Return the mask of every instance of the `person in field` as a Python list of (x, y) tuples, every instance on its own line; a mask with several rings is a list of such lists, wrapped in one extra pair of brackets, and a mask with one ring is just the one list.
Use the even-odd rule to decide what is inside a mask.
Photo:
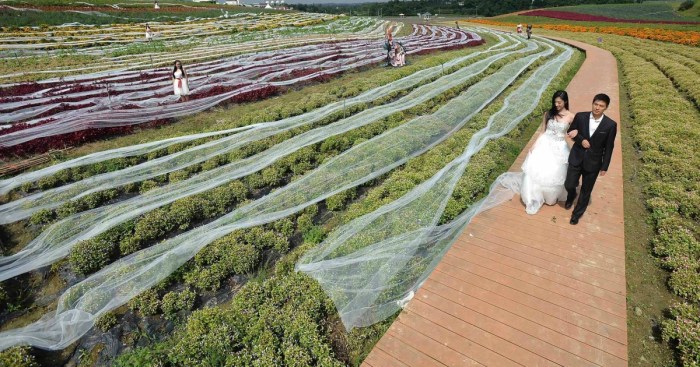
[(171, 78), (173, 83), (174, 90), (174, 94), (179, 97), (179, 101), (188, 101), (189, 89), (188, 82), (188, 78), (187, 74), (180, 61), (176, 60), (174, 63), (174, 68), (171, 74)]
[(146, 41), (151, 41), (153, 37), (153, 33), (149, 25), (147, 24), (146, 23), (146, 28), (145, 35)]

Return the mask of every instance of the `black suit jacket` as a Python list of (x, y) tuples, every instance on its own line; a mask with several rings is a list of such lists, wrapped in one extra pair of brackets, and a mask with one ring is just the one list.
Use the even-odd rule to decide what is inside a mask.
[[(578, 130), (578, 134), (574, 139), (574, 144), (571, 149), (568, 161), (570, 165), (578, 166), (583, 164), (583, 169), (590, 172), (601, 171), (607, 171), (610, 163), (617, 130), (617, 122), (604, 115), (602, 121), (591, 137), (589, 130), (589, 119), (591, 112), (580, 112), (576, 114), (568, 131)], [(582, 143), (584, 139), (589, 141), (590, 145), (589, 149), (583, 148)]]

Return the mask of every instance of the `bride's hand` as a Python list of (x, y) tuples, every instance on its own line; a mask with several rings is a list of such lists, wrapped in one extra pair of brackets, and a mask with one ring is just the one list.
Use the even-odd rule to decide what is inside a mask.
[(573, 130), (567, 133), (567, 135), (572, 139), (576, 137), (578, 133), (578, 131), (577, 130)]

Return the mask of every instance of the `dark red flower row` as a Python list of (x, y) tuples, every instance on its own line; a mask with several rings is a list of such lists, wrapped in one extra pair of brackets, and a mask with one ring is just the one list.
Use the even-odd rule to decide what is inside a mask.
[[(114, 136), (129, 134), (145, 128), (153, 128), (173, 122), (169, 119), (158, 119), (145, 124), (124, 126), (105, 128), (91, 128), (66, 134), (35, 139), (15, 146), (7, 147), (0, 147), (0, 157), (25, 156), (41, 153), (51, 150), (64, 148), (78, 145)], [(280, 88), (268, 85), (260, 88), (237, 95), (231, 98), (230, 103), (241, 103), (260, 100), (267, 98), (278, 93)], [(23, 124), (18, 124), (9, 129), (21, 129)], [(212, 95), (215, 95), (217, 91), (212, 91)], [(51, 122), (50, 118), (46, 123)]]
[(522, 13), (519, 15), (531, 16), (535, 16), (566, 20), (578, 21), (599, 22), (631, 23), (647, 23), (670, 24), (698, 24), (698, 22), (684, 21), (649, 20), (635, 19), (626, 19), (614, 18), (603, 16), (563, 11), (548, 10), (543, 9), (539, 10), (535, 10)]

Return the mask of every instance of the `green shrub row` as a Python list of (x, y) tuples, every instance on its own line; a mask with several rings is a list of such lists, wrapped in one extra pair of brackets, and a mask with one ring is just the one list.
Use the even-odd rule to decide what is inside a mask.
[[(660, 257), (661, 265), (671, 271), (668, 283), (670, 290), (685, 299), (687, 303), (671, 306), (671, 318), (663, 322), (663, 335), (665, 340), (672, 341), (677, 348), (681, 364), (685, 366), (696, 366), (700, 364), (700, 326), (697, 308), (700, 301), (700, 199), (700, 133), (697, 128), (700, 117), (697, 106), (683, 96), (683, 92), (676, 89), (673, 82), (659, 69), (648, 53), (640, 53), (621, 43), (611, 49), (620, 61), (630, 99), (630, 108), (633, 119), (632, 134), (635, 143), (641, 152), (642, 167), (640, 174), (650, 218), (656, 232), (652, 240), (654, 254)], [(659, 107), (659, 101), (663, 101), (663, 108)]]
[(29, 353), (30, 348), (26, 347), (14, 347), (1, 352), (0, 353), (0, 367), (38, 367), (39, 365), (36, 361), (35, 357)]
[[(353, 114), (368, 107), (365, 103), (348, 108), (344, 113), (336, 113), (315, 124), (294, 129), (259, 141), (253, 142), (241, 148), (224, 155), (214, 157), (204, 162), (148, 180), (138, 183), (133, 183), (119, 188), (93, 193), (79, 199), (68, 202), (55, 209), (46, 209), (37, 212), (30, 217), (30, 223), (34, 225), (45, 225), (81, 211), (95, 208), (116, 197), (123, 193), (138, 192), (142, 194), (168, 182), (177, 182), (187, 179), (193, 174), (198, 172), (207, 171), (239, 159), (251, 156), (285, 140), (314, 128), (331, 123), (346, 113)], [(276, 185), (280, 183), (284, 174), (280, 172), (280, 168), (273, 165), (249, 176), (245, 179), (251, 188), (260, 188), (270, 185)], [(364, 140), (357, 141), (352, 136), (344, 135), (332, 137), (321, 143), (321, 151), (327, 155), (334, 154)], [(301, 159), (296, 164), (292, 165), (292, 173), (298, 175), (311, 169), (308, 160)], [(397, 95), (391, 95), (373, 102), (379, 105)], [(402, 113), (397, 113), (389, 117), (392, 122), (401, 119)], [(157, 158), (163, 155), (159, 151), (150, 153), (152, 159)], [(307, 148), (302, 148), (301, 153), (311, 154)], [(443, 99), (437, 99), (433, 102), (439, 102)], [(418, 113), (424, 112), (418, 109)]]
[[(359, 79), (350, 77), (344, 77), (317, 87), (306, 87), (303, 92), (290, 93), (290, 103), (280, 103), (272, 104), (263, 108), (250, 108), (244, 113), (238, 114), (232, 118), (228, 115), (226, 124), (216, 123), (217, 129), (224, 129), (249, 125), (263, 121), (274, 121), (305, 113), (333, 102), (358, 95), (367, 90), (392, 82), (409, 75), (418, 70), (443, 63), (459, 51), (429, 56), (404, 68), (386, 70), (370, 78)], [(36, 184), (28, 183), (19, 188), (21, 192), (28, 193), (38, 190), (44, 190), (84, 179), (95, 175), (118, 170), (190, 148), (220, 137), (209, 137), (190, 142), (176, 144), (144, 155), (108, 160), (84, 166), (71, 168), (60, 171), (53, 175), (42, 178)], [(342, 114), (336, 115), (335, 119), (344, 115), (360, 111), (368, 106), (357, 106), (352, 110), (348, 109)], [(198, 119), (216, 119), (216, 113), (205, 113), (205, 115), (199, 114)], [(292, 95), (303, 93), (301, 97)], [(400, 92), (406, 94), (409, 90)], [(480, 60), (478, 58), (469, 62)], [(383, 101), (377, 101), (380, 105)]]
[[(336, 136), (331, 137), (322, 142), (306, 147), (281, 159), (261, 171), (249, 175), (242, 180), (245, 184), (237, 182), (196, 195), (178, 200), (170, 205), (156, 209), (129, 223), (134, 222), (132, 234), (128, 230), (131, 226), (127, 224), (119, 227), (122, 231), (110, 231), (93, 239), (85, 241), (72, 250), (69, 257), (74, 269), (83, 274), (97, 271), (116, 257), (128, 255), (174, 232), (185, 230), (204, 219), (215, 218), (225, 213), (233, 204), (241, 201), (256, 189), (276, 187), (287, 181), (289, 175), (299, 176), (318, 166), (322, 161), (352, 147), (360, 141), (364, 141), (404, 122), (413, 116), (428, 113), (436, 107), (457, 95), (463, 88), (476, 82), (475, 77), (464, 85), (450, 90), (432, 100), (405, 111), (395, 113), (382, 120)], [(243, 155), (247, 156), (266, 148), (281, 139), (287, 138), (293, 133), (289, 132), (243, 147)], [(352, 197), (351, 190), (339, 194), (331, 200), (331, 207), (338, 208)], [(308, 240), (314, 242), (322, 238), (323, 233), (317, 229), (306, 234)], [(212, 166), (227, 163), (226, 158), (217, 157)], [(73, 201), (59, 208), (56, 212), (63, 212), (66, 206), (74, 207)], [(510, 58), (500, 62), (491, 71), (508, 62)], [(105, 234), (112, 241), (104, 241)]]
[(332, 340), (335, 325), (327, 322), (336, 311), (318, 284), (303, 274), (288, 272), (281, 276), (275, 276), (263, 282), (251, 282), (242, 288), (227, 308), (209, 308), (196, 311), (190, 316), (182, 329), (165, 341), (121, 355), (115, 362), (115, 366), (128, 366), (152, 364), (179, 366), (303, 366), (344, 366), (334, 357)]
[(659, 50), (655, 48), (650, 50), (644, 47), (645, 43), (638, 39), (634, 48), (628, 48), (628, 50), (648, 61), (652, 62), (677, 88), (682, 94), (686, 95), (691, 102), (698, 108), (700, 108), (700, 84), (697, 84), (698, 74), (687, 66), (664, 54), (659, 53)]
[[(308, 241), (276, 263), (274, 275), (262, 283), (247, 283), (234, 298), (231, 306), (195, 311), (177, 334), (165, 341), (119, 356), (117, 366), (134, 365), (146, 360), (163, 364), (186, 365), (199, 361), (203, 365), (267, 366), (330, 365), (358, 365), (390, 324), (392, 319), (364, 328), (355, 329), (350, 333), (345, 333), (331, 302), (321, 291), (317, 283), (303, 274), (294, 272), (294, 265), (300, 255), (314, 245)], [(327, 202), (346, 202), (347, 211), (335, 214), (332, 218), (325, 217), (325, 232), (396, 199), (433, 174), (461, 151), (475, 131), (484, 126), (488, 116), (499, 109), (502, 103), (502, 97), (476, 117), (474, 122), (427, 153), (411, 160), (382, 179), (373, 181), (367, 193), (356, 197), (354, 202), (345, 198), (358, 193), (340, 195), (342, 199), (326, 199), (326, 207), (334, 207)], [(528, 119), (529, 123), (498, 141), (491, 142), (472, 160), (474, 167), (467, 171), (452, 199), (464, 207), (485, 193), (494, 177), (512, 162), (525, 144), (527, 137), (539, 124), (547, 101), (545, 97), (536, 112)], [(315, 213), (303, 213), (297, 217), (297, 229), (312, 232), (321, 225), (314, 222)], [(581, 61), (580, 57), (570, 64), (550, 88), (549, 93), (568, 82)], [(285, 314), (286, 304), (295, 304), (293, 318)], [(300, 357), (293, 359), (287, 358), (287, 353), (291, 350)], [(309, 356), (308, 348), (323, 351)], [(449, 220), (455, 215), (446, 212), (442, 219)], [(322, 362), (313, 356), (329, 356)]]

